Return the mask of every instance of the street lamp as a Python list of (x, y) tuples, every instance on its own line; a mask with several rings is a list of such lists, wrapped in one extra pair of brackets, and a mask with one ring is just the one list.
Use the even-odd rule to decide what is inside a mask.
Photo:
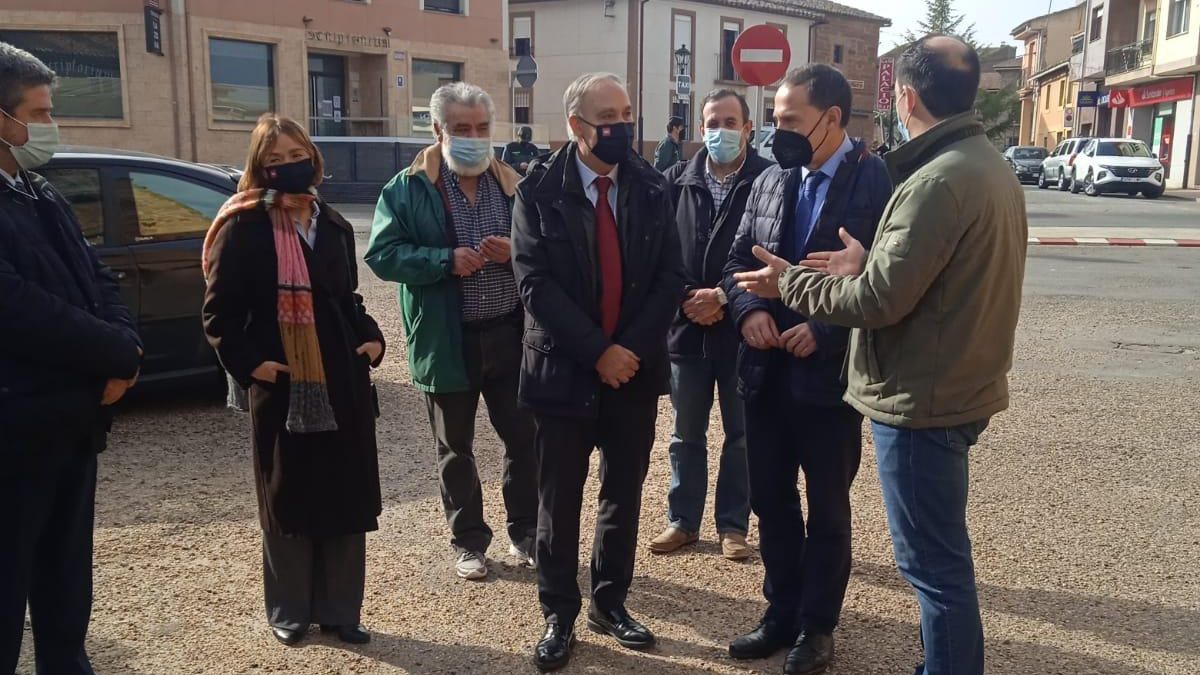
[(674, 52), (675, 62), (679, 69), (679, 74), (683, 75), (687, 74), (691, 53), (684, 44)]

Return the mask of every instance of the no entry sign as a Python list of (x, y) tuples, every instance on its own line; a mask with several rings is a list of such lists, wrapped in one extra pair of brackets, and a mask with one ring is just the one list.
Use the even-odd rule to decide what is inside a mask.
[(763, 24), (754, 26), (742, 32), (735, 42), (732, 49), (732, 60), (735, 71), (742, 80), (751, 85), (764, 86), (771, 85), (783, 78), (790, 62), (791, 50), (786, 37), (780, 30), (772, 26)]

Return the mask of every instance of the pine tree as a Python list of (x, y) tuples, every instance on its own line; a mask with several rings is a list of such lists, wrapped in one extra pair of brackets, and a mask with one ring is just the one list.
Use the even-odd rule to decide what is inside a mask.
[(973, 23), (963, 26), (966, 20), (963, 14), (955, 12), (952, 0), (926, 0), (926, 17), (918, 22), (919, 32), (908, 31), (904, 38), (906, 42), (912, 43), (924, 36), (933, 33), (938, 33), (957, 37), (973, 47), (977, 47), (975, 40), (975, 27)]

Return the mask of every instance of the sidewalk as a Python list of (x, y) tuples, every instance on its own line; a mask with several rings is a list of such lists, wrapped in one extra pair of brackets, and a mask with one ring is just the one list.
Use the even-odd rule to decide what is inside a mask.
[(1197, 202), (1200, 202), (1200, 189), (1174, 189), (1166, 191), (1162, 198)]
[(1200, 228), (1125, 228), (1103, 227), (1030, 227), (1028, 241), (1029, 245), (1106, 246), (1146, 247), (1151, 246), (1200, 248)]

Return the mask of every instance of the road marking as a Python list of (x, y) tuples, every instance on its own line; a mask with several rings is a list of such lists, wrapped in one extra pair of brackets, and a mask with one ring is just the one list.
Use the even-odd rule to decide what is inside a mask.
[(1033, 246), (1103, 246), (1126, 247), (1167, 247), (1200, 248), (1200, 239), (1143, 238), (1097, 237), (1028, 237), (1027, 244)]

